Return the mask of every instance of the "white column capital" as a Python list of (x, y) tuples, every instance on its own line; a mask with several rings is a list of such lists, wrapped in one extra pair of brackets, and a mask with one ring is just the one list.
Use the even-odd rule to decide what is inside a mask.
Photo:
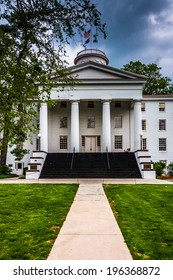
[(133, 101), (136, 103), (137, 102), (142, 102), (142, 99), (134, 99)]
[(79, 104), (80, 102), (80, 100), (70, 100), (70, 103), (73, 104)]
[(104, 104), (110, 104), (112, 100), (106, 99), (108, 100), (102, 100), (100, 101)]
[(133, 100), (133, 105), (136, 106), (141, 106), (142, 100), (140, 99), (135, 99), (137, 100)]

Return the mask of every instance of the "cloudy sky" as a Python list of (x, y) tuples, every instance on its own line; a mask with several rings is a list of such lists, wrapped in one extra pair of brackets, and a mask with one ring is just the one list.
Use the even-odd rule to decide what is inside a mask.
[[(107, 55), (110, 61), (109, 65), (114, 67), (121, 68), (125, 64), (131, 61), (139, 60), (144, 63), (155, 63), (162, 68), (162, 74), (165, 76), (169, 76), (173, 81), (173, 4), (173, 0), (90, 0), (97, 4), (97, 8), (102, 14), (102, 21), (106, 23), (107, 38), (105, 41), (100, 34), (98, 44), (92, 44), (92, 48), (97, 48), (103, 50)], [(69, 47), (70, 65), (75, 56), (75, 53), (83, 49), (78, 39), (77, 38), (73, 40), (71, 47)], [(91, 48), (91, 44), (87, 44), (87, 48)]]

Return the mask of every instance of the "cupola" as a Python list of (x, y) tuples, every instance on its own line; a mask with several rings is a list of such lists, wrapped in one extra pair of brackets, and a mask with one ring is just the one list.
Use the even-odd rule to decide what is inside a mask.
[(81, 51), (80, 51), (77, 55), (74, 61), (74, 64), (77, 65), (85, 63), (91, 61), (99, 63), (103, 65), (108, 65), (109, 61), (105, 53), (104, 52), (97, 49), (86, 49)]

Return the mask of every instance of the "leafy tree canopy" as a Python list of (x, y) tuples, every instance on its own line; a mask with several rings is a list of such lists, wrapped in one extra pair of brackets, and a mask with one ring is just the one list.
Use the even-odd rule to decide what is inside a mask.
[[(70, 39), (77, 34), (83, 34), (87, 26), (93, 30), (95, 41), (100, 31), (106, 38), (105, 25), (101, 23), (101, 15), (94, 4), (89, 0), (0, 0), (0, 138), (2, 138), (0, 145), (0, 164), (5, 164), (7, 149), (9, 145), (13, 146), (13, 152), (18, 159), (22, 158), (26, 151), (23, 147), (23, 143), (36, 128), (35, 118), (37, 117), (38, 107), (41, 102), (50, 100), (50, 91), (55, 86), (60, 92), (67, 85), (73, 86), (74, 82), (67, 69), (66, 54), (66, 45), (70, 43)], [(59, 83), (54, 81), (52, 78), (55, 73), (59, 78)]]
[(157, 66), (157, 64), (152, 63), (148, 64), (144, 64), (139, 61), (134, 61), (136, 62), (130, 61), (129, 63), (123, 66), (123, 70), (130, 71), (128, 72), (133, 72), (138, 74), (145, 75), (148, 79), (144, 89), (144, 94), (173, 94), (173, 85), (170, 78), (169, 77), (165, 77), (161, 74), (161, 70), (162, 68)]

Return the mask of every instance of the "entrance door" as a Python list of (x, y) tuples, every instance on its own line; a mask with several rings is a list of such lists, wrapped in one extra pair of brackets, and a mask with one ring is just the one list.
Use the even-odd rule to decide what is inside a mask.
[(96, 139), (97, 141), (96, 136), (86, 136), (85, 139), (85, 152), (96, 152), (96, 144), (97, 142), (96, 143)]

